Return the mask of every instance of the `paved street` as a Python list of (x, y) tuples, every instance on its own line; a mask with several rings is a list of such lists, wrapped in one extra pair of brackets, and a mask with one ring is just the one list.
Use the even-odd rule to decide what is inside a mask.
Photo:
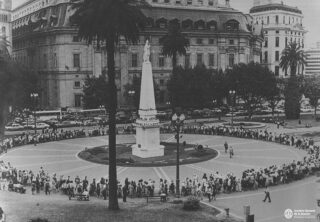
[[(200, 163), (181, 166), (181, 179), (189, 178), (196, 174), (201, 178), (203, 173), (209, 173), (217, 171), (222, 174), (233, 173), (240, 178), (243, 170), (250, 168), (262, 168), (277, 164), (290, 163), (293, 159), (298, 160), (303, 158), (305, 152), (294, 148), (261, 141), (219, 136), (191, 135), (183, 135), (183, 140), (189, 143), (197, 143), (205, 145), (217, 150), (219, 154), (216, 159)], [(56, 173), (59, 175), (81, 176), (80, 177), (88, 176), (90, 182), (94, 178), (99, 179), (108, 175), (108, 166), (99, 164), (92, 163), (82, 160), (77, 157), (77, 153), (85, 148), (107, 144), (107, 137), (93, 137), (89, 138), (85, 138), (53, 142), (42, 144), (36, 146), (30, 145), (18, 148), (10, 151), (1, 158), (9, 162), (15, 167), (19, 169), (30, 169), (36, 171), (42, 166), (51, 174)], [(255, 218), (257, 222), (272, 221), (285, 221), (283, 214), (284, 210), (288, 208), (295, 209), (315, 209), (313, 185), (314, 177), (312, 177), (287, 185), (283, 185), (271, 188), (271, 193), (272, 203), (262, 203), (264, 197), (263, 190), (225, 195), (220, 195), (216, 202), (210, 203), (222, 209), (229, 207), (234, 215), (243, 217), (243, 205), (251, 205), (251, 213), (255, 214)], [(152, 179), (158, 182), (160, 178), (166, 179), (170, 181), (175, 179), (175, 166), (169, 167), (118, 167), (118, 178), (122, 183), (127, 176), (131, 180), (148, 179)], [(117, 137), (118, 143), (133, 143), (135, 140), (134, 135), (122, 135)], [(232, 160), (224, 151), (223, 144), (226, 140), (234, 149), (235, 155)], [(171, 140), (173, 135), (162, 135), (162, 140)]]

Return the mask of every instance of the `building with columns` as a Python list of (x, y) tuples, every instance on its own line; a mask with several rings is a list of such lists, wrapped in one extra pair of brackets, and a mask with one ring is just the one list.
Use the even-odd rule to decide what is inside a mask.
[(11, 22), (11, 17), (12, 1), (10, 0), (0, 0), (0, 37), (5, 39), (9, 42), (9, 46), (8, 48), (10, 54), (11, 52), (12, 35)]
[[(186, 67), (190, 67), (202, 64), (213, 69), (226, 69), (237, 63), (247, 63), (251, 61), (260, 62), (261, 44), (263, 40), (261, 26), (253, 26), (252, 17), (231, 8), (229, 0), (147, 0), (151, 7), (142, 10), (148, 19), (147, 27), (141, 34), (139, 43), (134, 45), (127, 45), (125, 41), (121, 41), (115, 55), (116, 63), (116, 76), (119, 106), (127, 106), (125, 95), (125, 86), (133, 80), (134, 76), (140, 76), (142, 67), (143, 47), (147, 38), (151, 45), (151, 60), (154, 78), (160, 90), (157, 106), (165, 105), (168, 100), (168, 95), (166, 86), (171, 74), (172, 69), (171, 58), (164, 57), (161, 53), (160, 38), (167, 33), (167, 28), (171, 22), (177, 22), (190, 41), (190, 45), (186, 56), (178, 56), (178, 64)], [(15, 58), (26, 66), (39, 73), (41, 77), (41, 100), (42, 108), (50, 109), (60, 107), (81, 107), (82, 86), (87, 75), (99, 76), (107, 70), (106, 50), (103, 46), (99, 49), (80, 40), (77, 35), (77, 28), (71, 24), (70, 17), (73, 13), (69, 0), (31, 0), (13, 10), (13, 53)]]
[[(254, 0), (253, 4), (254, 6), (250, 9), (250, 13), (253, 19), (255, 25), (263, 25), (264, 37), (264, 41), (262, 49), (262, 63), (268, 66), (269, 69), (274, 72), (276, 76), (284, 77), (289, 76), (290, 70), (284, 71), (279, 67), (282, 52), (285, 48), (289, 42), (297, 42), (304, 49), (304, 42), (306, 31), (303, 26), (303, 12), (296, 7), (289, 6), (284, 4), (283, 1), (271, 0)], [(297, 72), (303, 74), (303, 67), (299, 67)]]

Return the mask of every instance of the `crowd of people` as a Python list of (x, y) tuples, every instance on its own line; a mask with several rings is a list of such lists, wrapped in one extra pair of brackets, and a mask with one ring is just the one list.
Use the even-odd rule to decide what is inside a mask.
[[(307, 155), (301, 160), (297, 160), (279, 165), (273, 165), (265, 168), (255, 169), (248, 169), (243, 172), (241, 177), (237, 177), (231, 173), (222, 176), (219, 172), (208, 172), (199, 177), (199, 175), (194, 175), (183, 180), (180, 187), (181, 195), (186, 196), (193, 195), (202, 198), (205, 196), (210, 200), (215, 200), (217, 194), (246, 191), (290, 182), (301, 179), (311, 174), (320, 169), (319, 147), (315, 145), (313, 139), (309, 138), (301, 138), (296, 136), (279, 133), (271, 132), (266, 129), (256, 129), (230, 128), (223, 126), (187, 125), (182, 128), (182, 133), (189, 134), (198, 134), (228, 136), (260, 140), (278, 143), (306, 150)], [(72, 193), (83, 193), (100, 198), (107, 199), (109, 194), (109, 188), (108, 179), (102, 177), (100, 180), (92, 179), (92, 183), (88, 181), (87, 177), (82, 179), (78, 177), (74, 178), (66, 177), (55, 174), (50, 175), (41, 167), (37, 173), (30, 170), (18, 170), (8, 163), (0, 162), (0, 189), (5, 190), (11, 190), (16, 183), (25, 186), (31, 186), (31, 194), (37, 194), (43, 191), (47, 196), (52, 192), (59, 192), (69, 195)], [(84, 130), (44, 130), (36, 136), (32, 136), (26, 134), (8, 139), (2, 142), (2, 151), (17, 146), (32, 143), (35, 138), (37, 143), (89, 136), (96, 136), (108, 134), (105, 128), (100, 129)], [(118, 181), (118, 196), (125, 201), (126, 197), (135, 197), (152, 196), (158, 194), (175, 194), (176, 190), (174, 181), (169, 181), (162, 179), (158, 182), (150, 179), (148, 180), (131, 181), (127, 178), (123, 184)], [(169, 126), (161, 126), (161, 133), (174, 133), (173, 129)], [(122, 132), (129, 133), (134, 133), (133, 128), (122, 128)], [(228, 151), (228, 143), (220, 144)]]

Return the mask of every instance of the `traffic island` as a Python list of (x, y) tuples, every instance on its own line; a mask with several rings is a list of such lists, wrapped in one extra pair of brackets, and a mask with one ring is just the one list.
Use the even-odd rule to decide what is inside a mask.
[[(134, 144), (118, 144), (116, 148), (117, 156), (117, 165), (127, 167), (151, 167), (168, 166), (172, 166), (176, 165), (176, 143), (161, 143), (164, 147), (164, 156), (145, 158), (143, 158), (132, 155), (132, 150), (131, 146)], [(219, 154), (216, 150), (209, 147), (203, 147), (198, 145), (190, 144), (180, 144), (180, 165), (196, 163), (206, 161), (214, 158)], [(78, 153), (79, 158), (88, 161), (101, 164), (109, 165), (109, 148), (110, 147), (106, 146), (93, 147), (95, 148), (86, 149)]]

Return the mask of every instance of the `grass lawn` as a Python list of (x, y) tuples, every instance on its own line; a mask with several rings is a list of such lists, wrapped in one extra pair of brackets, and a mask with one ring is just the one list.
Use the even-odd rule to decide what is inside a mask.
[[(171, 166), (176, 164), (176, 143), (160, 143), (165, 146), (164, 151), (164, 156), (147, 158), (142, 158), (132, 155), (132, 151), (131, 144), (117, 144), (117, 165), (119, 166), (140, 167)], [(204, 152), (200, 152), (195, 150), (193, 144), (188, 144), (184, 145), (180, 144), (180, 164), (187, 164), (201, 162), (214, 158), (219, 154), (216, 150), (204, 147)], [(84, 150), (80, 152), (78, 156), (83, 159), (89, 161), (97, 163), (105, 164), (109, 164), (109, 149), (103, 146)]]
[(31, 219), (38, 218), (46, 219), (50, 222), (104, 222), (108, 221), (149, 222), (157, 221), (170, 222), (215, 222), (233, 222), (240, 221), (231, 218), (225, 219), (215, 217), (219, 212), (212, 208), (202, 204), (200, 210), (196, 211), (184, 211), (181, 204), (163, 203), (157, 200), (147, 203), (145, 199), (128, 199), (125, 204), (119, 199), (120, 210), (115, 212), (109, 211), (107, 207), (108, 201), (96, 198), (92, 198), (88, 201), (68, 200), (67, 196), (56, 194), (46, 197), (43, 193), (39, 195), (21, 194), (5, 191), (0, 191), (0, 205), (5, 213), (8, 222), (26, 222)]

